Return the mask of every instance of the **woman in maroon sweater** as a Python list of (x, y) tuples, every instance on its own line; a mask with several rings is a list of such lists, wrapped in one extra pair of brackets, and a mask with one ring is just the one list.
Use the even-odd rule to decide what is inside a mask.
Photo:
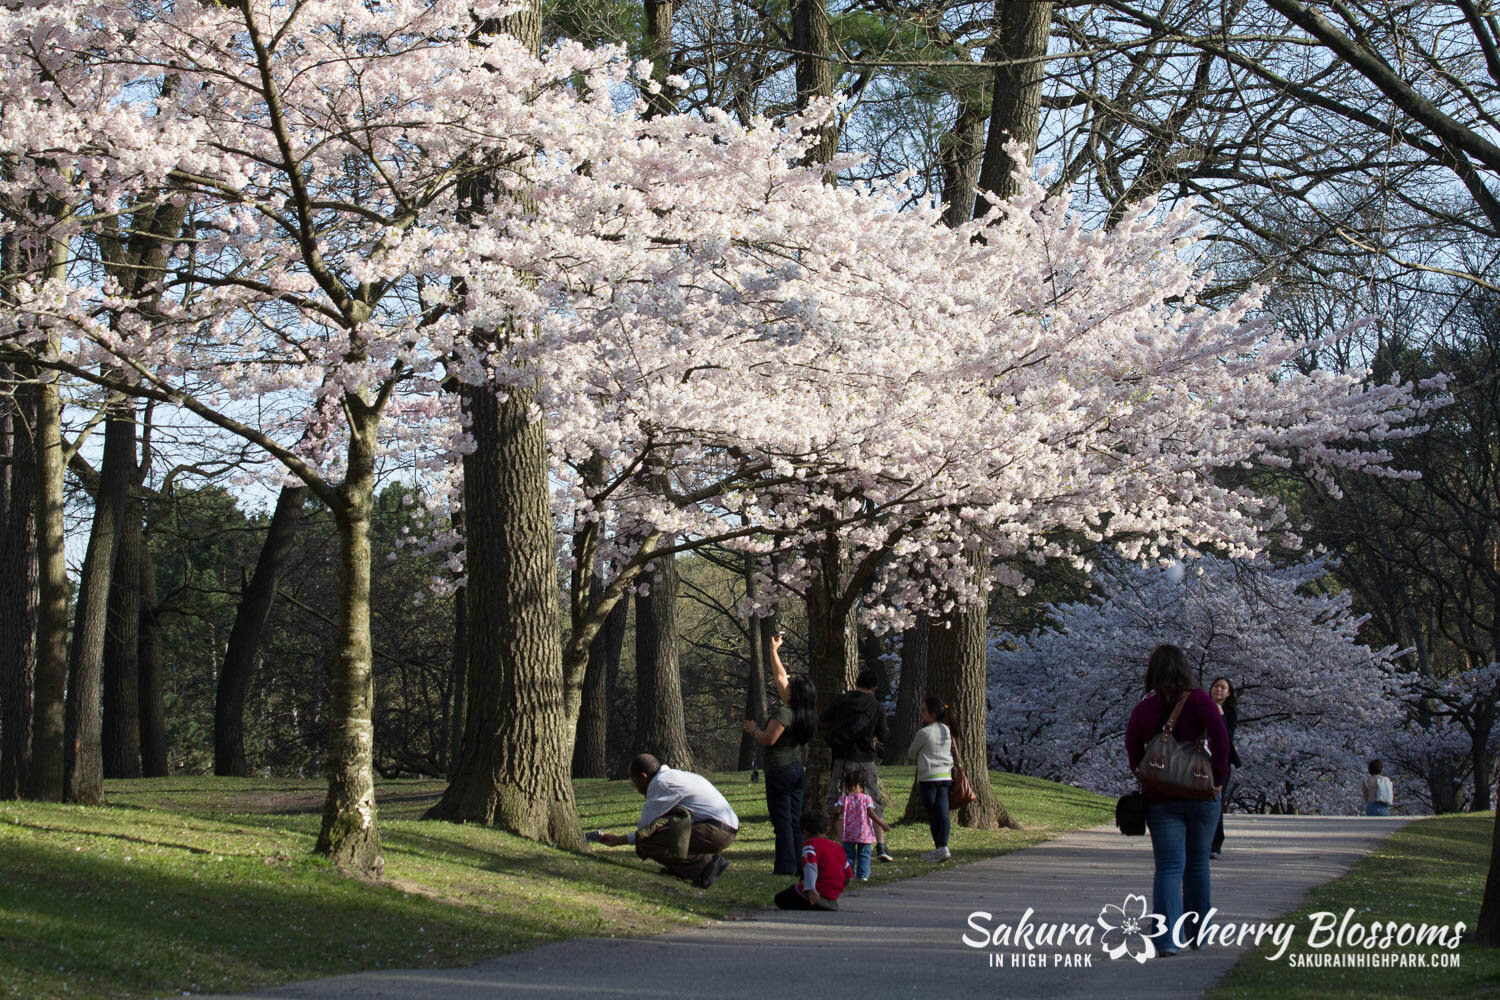
[(1180, 743), (1198, 744), (1206, 741), (1211, 756), (1216, 797), (1209, 800), (1173, 798), (1143, 787), (1147, 803), (1147, 821), (1154, 857), (1153, 910), (1167, 921), (1165, 933), (1155, 941), (1157, 953), (1164, 958), (1175, 954), (1185, 944), (1195, 948), (1200, 916), (1211, 908), (1209, 855), (1220, 814), (1219, 793), (1229, 773), (1229, 739), (1222, 715), (1208, 694), (1198, 687), (1183, 650), (1174, 645), (1160, 645), (1152, 652), (1145, 677), (1148, 694), (1133, 710), (1126, 728), (1126, 750), (1132, 774), (1143, 758), (1147, 743), (1162, 729), (1181, 696), (1187, 696), (1173, 734)]

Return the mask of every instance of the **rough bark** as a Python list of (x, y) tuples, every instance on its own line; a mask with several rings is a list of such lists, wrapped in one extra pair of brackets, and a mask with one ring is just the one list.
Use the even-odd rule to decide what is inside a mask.
[(569, 772), (572, 736), (566, 729), (556, 563), (547, 479), (545, 428), (541, 421), (528, 419), (534, 393), (526, 389), (507, 389), (502, 400), (493, 386), (462, 389), (476, 448), (463, 459), (469, 618), (498, 626), (471, 631), (465, 728), (458, 766), (440, 801), (427, 814), (427, 818), (487, 823), (528, 838), (573, 849), (584, 848)]
[(939, 153), (943, 179), (942, 199), (945, 207), (942, 220), (951, 228), (970, 220), (973, 213), (983, 151), (986, 118), (983, 107), (974, 101), (960, 99), (954, 125), (941, 137)]
[[(585, 844), (568, 773), (573, 735), (567, 724), (557, 588), (557, 565), (548, 490), (545, 424), (529, 417), (535, 394), (529, 387), (458, 386), (476, 447), (463, 458), (468, 622), (497, 626), (470, 629), (464, 732), (458, 761), (443, 796), (425, 818), (488, 823), (537, 841), (582, 850)], [(477, 34), (511, 33), (534, 54), (539, 51), (542, 14), (539, 0), (534, 0), (516, 14), (482, 24)], [(465, 198), (465, 204), (482, 204), (489, 185), (482, 184)]]
[(676, 613), (678, 580), (674, 556), (653, 559), (648, 569), (649, 593), (637, 595), (635, 635), (637, 698), (636, 753), (652, 753), (663, 763), (679, 769), (692, 770), (693, 756), (687, 739), (680, 678)]
[(611, 612), (608, 628), (618, 629), (618, 633), (611, 632), (612, 653), (607, 662), (606, 686), (608, 693), (607, 719), (605, 723), (606, 773), (611, 778), (625, 778), (630, 749), (635, 743), (633, 706), (625, 696), (627, 689), (621, 685), (619, 678), (624, 638), (630, 622), (631, 600), (621, 599)]
[[(747, 621), (747, 642), (748, 648), (745, 703), (743, 719), (765, 722), (767, 710), (766, 685), (766, 670), (768, 659), (764, 651), (765, 642), (774, 628), (772, 619), (751, 615)], [(751, 734), (745, 733), (742, 737), (738, 755), (738, 770), (750, 770), (755, 762), (757, 746)], [(754, 571), (754, 560), (746, 555), (743, 570), (748, 600), (753, 600), (757, 594)]]
[(281, 573), (291, 555), (309, 487), (299, 483), (281, 488), (253, 573), (243, 590), (219, 674), (215, 705), (214, 737), (215, 775), (245, 777), (250, 773), (244, 750), (243, 716), (245, 704), (253, 677), (261, 636), (273, 605)]
[(1500, 810), (1493, 824), (1490, 860), (1480, 911), (1475, 929), (1475, 937), (1480, 944), (1492, 947), (1500, 947)]
[(105, 422), (105, 433), (95, 511), (79, 579), (72, 642), (69, 650), (66, 704), (66, 801), (95, 805), (103, 801), (102, 704), (103, 659), (111, 582), (129, 495), (131, 477), (136, 467), (134, 410), (129, 403), (114, 404)]
[(142, 771), (144, 778), (168, 776), (167, 748), (159, 616), (155, 570), (148, 543), (142, 545), (140, 569), (140, 620), (138, 628), (138, 698)]
[[(808, 586), (805, 602), (807, 617), (810, 674), (817, 691), (820, 712), (839, 695), (850, 688), (858, 673), (858, 654), (854, 600), (844, 581), (845, 567), (837, 537), (830, 537), (819, 547), (817, 569)], [(826, 739), (817, 738), (809, 745), (805, 801), (815, 803), (823, 802), (832, 757)]]
[(348, 394), (344, 402), (350, 425), (345, 476), (333, 509), (339, 538), (338, 597), (334, 659), (330, 673), (330, 715), (325, 770), (329, 785), (316, 851), (327, 855), (340, 870), (367, 877), (380, 877), (384, 866), (377, 825), (373, 780), (373, 650), (370, 625), (370, 519), (373, 506), (375, 441), (380, 412)]
[(671, 71), (672, 25), (675, 9), (675, 0), (643, 0), (644, 24), (643, 38), (645, 55), (652, 63), (651, 78), (661, 87), (657, 93), (646, 95), (647, 107), (646, 114), (648, 118), (671, 114), (675, 110), (670, 87), (666, 86), (666, 79)]
[[(987, 60), (997, 63), (993, 69), (990, 102), (990, 120), (978, 185), (1004, 201), (1020, 191), (1012, 174), (1018, 169), (1027, 170), (1039, 135), (1041, 98), (1046, 69), (1045, 61), (1053, 7), (1051, 0), (1023, 3), (997, 1), (995, 12), (995, 42), (987, 48)], [(1026, 148), (1027, 163), (1017, 164), (1003, 148), (1012, 139)], [(983, 216), (991, 206), (984, 197), (976, 199), (975, 218)]]
[(38, 469), (34, 435), (37, 387), (27, 372), (11, 371), (17, 381), (6, 418), (5, 510), (0, 522), (0, 654), (0, 697), (4, 702), (3, 741), (0, 745), (0, 800), (16, 799), (26, 792), (29, 782), (33, 732), (33, 686), (36, 664), (36, 637), (38, 601), (37, 524)]
[[(467, 588), (457, 587), (453, 596), (453, 639), (451, 659), (452, 689), (449, 716), (449, 753), (447, 767), (448, 778), (452, 778), (460, 757), (466, 704), (469, 645), (467, 618)], [(459, 526), (459, 518), (455, 516), (455, 526)]]
[[(929, 690), (946, 701), (952, 714), (950, 724), (960, 759), (976, 794), (976, 801), (956, 813), (959, 825), (979, 829), (1014, 828), (1018, 825), (995, 794), (989, 780), (987, 738), (987, 603), (982, 596), (978, 602), (955, 610), (944, 622), (934, 623), (929, 636)], [(971, 557), (974, 572), (982, 581), (988, 557), (981, 551)]]
[(884, 758), (887, 764), (903, 763), (906, 751), (920, 726), (921, 705), (928, 688), (929, 621), (924, 616), (903, 632), (901, 652), (901, 668), (895, 715), (891, 722), (890, 739)]
[(104, 776), (108, 778), (140, 778), (142, 773), (140, 738), (139, 673), (139, 630), (141, 610), (141, 551), (143, 544), (141, 503), (137, 498), (128, 502), (121, 532), (108, 603), (108, 626), (103, 653), (103, 715), (102, 744)]
[[(1487, 741), (1481, 738), (1470, 740), (1470, 755), (1475, 791), (1471, 811), (1478, 812), (1488, 811), (1492, 808), (1491, 785), (1494, 774), (1494, 757), (1487, 751)], [(1488, 733), (1492, 731), (1495, 720), (1495, 712), (1493, 707), (1476, 711), (1474, 722), (1475, 733)], [(1492, 648), (1500, 648), (1499, 642)]]
[[(591, 641), (576, 732), (572, 765), (572, 776), (582, 778), (603, 778), (609, 775), (608, 746), (608, 723), (609, 707), (612, 700), (613, 678), (617, 672), (625, 632), (629, 606), (627, 600), (619, 600), (611, 609), (603, 627)], [(593, 603), (596, 608), (602, 582), (596, 579), (593, 588)]]
[[(33, 694), (33, 740), (29, 798), (61, 802), (66, 791), (65, 768), (68, 602), (69, 597), (64, 544), (64, 471), (66, 463), (61, 435), (61, 408), (55, 373), (39, 374), (35, 439), (38, 468), (36, 525), (38, 561), (38, 601), (35, 672)], [(53, 247), (52, 277), (63, 277), (66, 247)], [(55, 336), (49, 339), (45, 352), (54, 357), (60, 348)]]
[[(792, 47), (794, 54), (797, 103), (799, 108), (806, 108), (812, 101), (833, 96), (833, 84), (830, 31), (825, 0), (792, 0)], [(804, 157), (807, 163), (828, 163), (837, 152), (838, 130), (835, 120), (830, 119), (819, 128), (816, 142)]]

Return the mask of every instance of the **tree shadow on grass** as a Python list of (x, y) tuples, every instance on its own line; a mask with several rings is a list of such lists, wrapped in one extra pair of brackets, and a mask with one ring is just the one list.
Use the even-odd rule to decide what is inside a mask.
[(347, 879), (308, 857), (270, 865), (260, 858), (229, 857), (219, 863), (182, 855), (127, 861), (53, 845), (11, 841), (0, 844), (0, 868), (5, 886), (6, 939), (0, 941), (0, 978), (27, 995), (108, 995), (235, 989), (381, 966), (427, 967), (458, 964), (564, 935), (557, 912), (495, 914), (405, 894), (394, 888)]

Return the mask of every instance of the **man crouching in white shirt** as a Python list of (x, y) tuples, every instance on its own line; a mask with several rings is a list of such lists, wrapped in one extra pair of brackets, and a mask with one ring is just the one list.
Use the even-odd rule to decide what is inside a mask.
[(627, 771), (634, 786), (646, 797), (637, 829), (627, 834), (600, 834), (598, 842), (608, 846), (635, 845), (637, 856), (661, 864), (663, 871), (692, 882), (707, 889), (730, 865), (723, 853), (737, 836), (739, 820), (726, 799), (708, 780), (697, 774), (664, 766), (651, 754), (641, 754), (632, 760)]

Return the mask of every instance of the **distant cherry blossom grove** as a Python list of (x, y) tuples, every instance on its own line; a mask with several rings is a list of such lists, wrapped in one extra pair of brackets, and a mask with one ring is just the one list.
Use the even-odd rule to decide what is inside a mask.
[(1327, 561), (1315, 558), (1280, 568), (1264, 557), (1245, 561), (1203, 556), (1181, 566), (1111, 564), (1098, 573), (1090, 601), (1050, 607), (1052, 624), (1026, 635), (1001, 635), (991, 644), (990, 738), (993, 760), (1002, 767), (1119, 795), (1134, 786), (1126, 762), (1122, 733), (1131, 710), (1142, 697), (1146, 658), (1158, 643), (1181, 645), (1205, 690), (1219, 675), (1229, 677), (1237, 693), (1239, 724), (1234, 740), (1242, 766), (1232, 773), (1231, 795), (1240, 808), (1348, 814), (1362, 810), (1360, 785), (1369, 757), (1378, 755), (1405, 714), (1397, 685), (1394, 647), (1374, 651), (1357, 641), (1360, 619), (1351, 612), (1349, 595), (1324, 591)]

